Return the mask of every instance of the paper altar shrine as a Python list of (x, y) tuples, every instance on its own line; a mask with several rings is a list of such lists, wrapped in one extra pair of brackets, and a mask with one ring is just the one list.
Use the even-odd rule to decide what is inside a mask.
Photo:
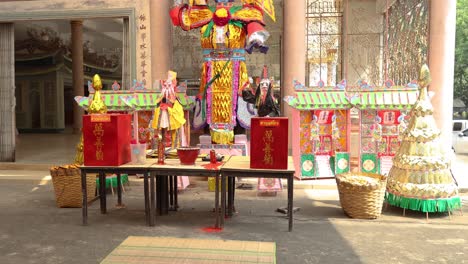
[[(334, 87), (305, 87), (299, 83), (295, 83), (295, 95), (283, 98), (292, 109), (292, 147), (297, 177), (301, 179), (311, 179), (332, 177), (336, 174), (350, 171), (351, 162), (356, 162), (361, 171), (387, 174), (392, 164), (392, 160), (399, 145), (400, 135), (405, 126), (404, 117), (408, 111), (416, 101), (418, 92), (415, 84), (410, 84), (405, 87), (396, 87), (389, 80), (384, 87), (373, 87), (361, 81), (357, 87), (347, 86), (346, 81), (343, 81)], [(351, 112), (353, 108), (360, 117), (358, 124), (352, 124), (351, 119)], [(351, 140), (358, 140), (358, 149), (354, 153), (351, 149)]]
[(418, 100), (411, 110), (409, 122), (407, 130), (401, 135), (401, 146), (395, 156), (394, 161), (389, 173), (387, 185), (386, 201), (390, 204), (404, 209), (408, 209), (425, 212), (449, 212), (461, 208), (461, 200), (458, 194), (458, 190), (450, 169), (451, 155), (445, 152), (440, 140), (440, 131), (437, 127), (433, 115), (433, 108), (427, 93), (427, 87), (430, 82), (430, 74), (426, 65), (421, 70), (419, 84), (420, 92)]

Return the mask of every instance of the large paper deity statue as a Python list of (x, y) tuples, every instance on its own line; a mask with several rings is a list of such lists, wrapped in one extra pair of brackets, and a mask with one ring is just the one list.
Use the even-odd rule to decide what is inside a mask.
[(270, 0), (267, 4), (258, 5), (259, 0), (242, 0), (243, 6), (233, 5), (233, 0), (217, 0), (215, 6), (208, 6), (205, 0), (191, 0), (189, 4), (179, 5), (173, 8), (170, 13), (173, 24), (180, 27), (184, 30), (190, 30), (200, 28), (201, 38), (201, 45), (203, 52), (204, 62), (202, 66), (199, 96), (201, 100), (201, 108), (199, 112), (203, 123), (207, 123), (210, 127), (212, 141), (221, 144), (228, 144), (233, 142), (234, 136), (233, 130), (237, 123), (237, 105), (238, 95), (249, 83), (245, 59), (245, 52), (251, 53), (254, 49), (266, 54), (268, 47), (264, 44), (270, 34), (264, 29), (263, 13), (266, 5), (271, 10), (272, 5)]
[(427, 94), (427, 86), (430, 82), (430, 74), (427, 66), (423, 66), (419, 79), (420, 93), (418, 100), (411, 110), (409, 124), (402, 136), (401, 146), (395, 156), (388, 178), (386, 199), (389, 204), (407, 209), (425, 212), (449, 212), (461, 207), (461, 201), (458, 195), (458, 190), (450, 170), (450, 155), (445, 154), (440, 139), (440, 131), (437, 127), (433, 115), (433, 108)]

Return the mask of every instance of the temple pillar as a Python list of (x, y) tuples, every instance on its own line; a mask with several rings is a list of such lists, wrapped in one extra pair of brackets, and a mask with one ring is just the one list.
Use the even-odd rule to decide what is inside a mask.
[(129, 37), (129, 19), (130, 18), (127, 17), (123, 18), (123, 30), (122, 61), (122, 82), (121, 89), (126, 90), (130, 89), (131, 85), (130, 68), (130, 51), (129, 46), (130, 48)]
[(445, 1), (430, 1), (429, 30), (429, 66), (432, 77), (432, 82), (429, 87), (429, 91), (436, 92), (432, 99), (432, 103), (434, 108), (434, 117), (438, 126), (442, 133), (441, 138), (448, 151), (452, 145), (451, 139), (452, 135), (453, 99), (454, 66), (455, 46), (456, 12), (456, 0), (449, 0)]
[[(71, 32), (72, 72), (73, 92), (75, 96), (84, 96), (84, 78), (83, 55), (83, 22), (80, 20), (71, 21)], [(77, 103), (73, 102), (73, 133), (81, 133), (82, 123), (82, 118), (84, 111)]]
[(151, 19), (150, 23), (151, 35), (151, 49), (152, 53), (151, 62), (152, 84), (161, 79), (167, 79), (167, 72), (172, 68), (172, 29), (171, 20), (169, 15), (170, 5), (170, 1), (150, 0), (150, 15)]
[(15, 146), (16, 127), (15, 118), (15, 79), (14, 38), (14, 23), (0, 23), (0, 122), (1, 126), (0, 131), (0, 162), (15, 162)]
[[(292, 96), (294, 93), (293, 79), (305, 84), (306, 50), (305, 32), (306, 26), (306, 1), (283, 1), (284, 6), (283, 13), (283, 33), (284, 31), (282, 58), (283, 56), (282, 77), (282, 99), (285, 96)], [(287, 105), (283, 100), (282, 103), (282, 115), (290, 118), (289, 127), (289, 131), (293, 130), (291, 127), (294, 122), (293, 117), (293, 109)], [(291, 139), (292, 133), (290, 132), (289, 135), (288, 145), (291, 149), (292, 140)]]

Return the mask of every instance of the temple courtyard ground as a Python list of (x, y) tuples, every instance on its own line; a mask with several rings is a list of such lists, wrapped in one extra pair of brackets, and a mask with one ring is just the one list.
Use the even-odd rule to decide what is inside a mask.
[[(18, 150), (16, 164), (0, 163), (0, 263), (99, 263), (116, 247), (129, 236), (168, 236), (172, 237), (262, 241), (277, 242), (277, 263), (468, 263), (468, 159), (468, 155), (457, 155), (453, 165), (453, 171), (460, 187), (463, 204), (462, 212), (456, 210), (450, 218), (448, 214), (430, 214), (428, 221), (423, 213), (408, 211), (404, 217), (400, 208), (388, 207), (377, 220), (361, 220), (349, 218), (343, 214), (334, 180), (306, 181), (295, 181), (294, 206), (301, 208), (294, 216), (294, 230), (287, 233), (287, 220), (284, 214), (276, 212), (277, 208), (285, 206), (287, 194), (284, 190), (275, 196), (259, 195), (256, 190), (236, 190), (236, 213), (233, 218), (227, 219), (225, 229), (218, 233), (206, 232), (205, 228), (214, 226), (214, 193), (208, 191), (207, 182), (202, 180), (192, 181), (192, 185), (179, 194), (180, 211), (156, 217), (156, 226), (150, 228), (145, 222), (142, 178), (130, 177), (130, 184), (123, 195), (124, 208), (116, 208), (117, 197), (108, 192), (107, 197), (108, 214), (100, 214), (98, 201), (93, 202), (89, 209), (89, 226), (82, 226), (81, 208), (57, 208), (52, 184), (48, 170), (50, 163), (65, 164), (75, 151), (69, 147), (61, 150), (37, 151), (51, 146), (51, 142), (40, 140), (31, 135), (22, 137), (19, 144), (23, 144)], [(63, 139), (58, 134), (53, 142), (70, 146), (76, 139)]]

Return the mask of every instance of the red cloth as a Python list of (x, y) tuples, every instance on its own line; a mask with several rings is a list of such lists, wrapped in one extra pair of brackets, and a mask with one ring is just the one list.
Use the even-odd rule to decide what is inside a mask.
[(251, 119), (251, 143), (250, 168), (276, 169), (287, 169), (288, 163), (288, 118), (284, 117), (256, 117)]
[(129, 114), (104, 114), (100, 115), (84, 115), (83, 118), (84, 160), (84, 165), (89, 166), (118, 166), (130, 162), (131, 158), (130, 148), (131, 134), (131, 126), (132, 116)]

